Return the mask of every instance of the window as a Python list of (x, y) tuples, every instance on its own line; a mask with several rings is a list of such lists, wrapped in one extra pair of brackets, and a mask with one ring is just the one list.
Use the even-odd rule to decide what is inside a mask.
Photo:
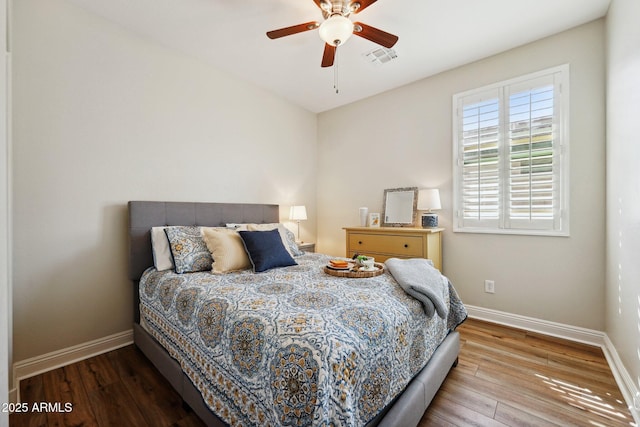
[(569, 66), (565, 65), (481, 88), (454, 95), (453, 99), (454, 171), (454, 231), (521, 234), (569, 235), (568, 208), (569, 169), (568, 158), (568, 95)]

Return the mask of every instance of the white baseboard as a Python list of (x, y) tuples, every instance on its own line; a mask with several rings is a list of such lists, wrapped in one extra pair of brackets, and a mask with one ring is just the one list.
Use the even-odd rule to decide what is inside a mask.
[(13, 389), (9, 389), (8, 398), (10, 403), (19, 403), (18, 393), (17, 388), (11, 388)]
[(12, 402), (19, 403), (20, 399), (19, 390), (19, 382), (24, 379), (104, 353), (129, 345), (133, 343), (133, 330), (126, 331), (81, 344), (14, 363), (13, 368), (13, 384), (15, 388), (10, 391), (10, 398)]
[(613, 344), (605, 332), (558, 323), (475, 306), (466, 305), (469, 317), (490, 322), (518, 328), (529, 331), (596, 346), (601, 348), (627, 404), (636, 424), (640, 426), (640, 392), (622, 362)]
[(522, 329), (547, 335), (566, 339), (595, 346), (602, 347), (605, 341), (605, 333), (600, 331), (563, 324), (519, 315), (475, 306), (465, 305), (470, 317), (495, 323)]
[(630, 375), (624, 366), (619, 356), (615, 347), (606, 334), (605, 337), (605, 344), (602, 348), (613, 374), (617, 384), (618, 384), (633, 416), (636, 424), (640, 426), (640, 391)]

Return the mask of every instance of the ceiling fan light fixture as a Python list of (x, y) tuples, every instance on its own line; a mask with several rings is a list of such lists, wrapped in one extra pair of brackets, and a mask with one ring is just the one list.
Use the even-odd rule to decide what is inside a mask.
[(339, 14), (334, 14), (322, 23), (319, 28), (319, 37), (331, 46), (336, 46), (344, 44), (349, 37), (353, 34), (354, 29), (354, 25), (351, 20)]

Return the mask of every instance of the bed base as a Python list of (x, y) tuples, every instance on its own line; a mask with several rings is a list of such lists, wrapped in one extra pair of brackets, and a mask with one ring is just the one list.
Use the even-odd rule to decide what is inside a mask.
[[(140, 277), (145, 269), (153, 264), (150, 239), (150, 229), (154, 226), (181, 225), (219, 226), (229, 222), (253, 222), (258, 223), (279, 222), (279, 207), (274, 205), (211, 203), (129, 201), (129, 276), (134, 285), (134, 342), (138, 347), (207, 426), (223, 426), (227, 425), (207, 407), (199, 392), (182, 370), (179, 364), (140, 324), (138, 285)], [(427, 364), (409, 384), (401, 395), (380, 414), (366, 426), (397, 427), (416, 427), (452, 366), (456, 364), (460, 346), (459, 332), (452, 331), (439, 346)]]
[[(417, 426), (424, 413), (452, 367), (456, 365), (460, 347), (459, 332), (453, 331), (445, 339), (437, 349), (427, 364), (410, 383), (405, 390), (386, 410), (368, 424), (367, 427), (413, 427)], [(226, 426), (206, 405), (199, 392), (177, 362), (168, 353), (141, 325), (136, 323), (134, 327), (134, 341), (136, 345), (145, 355), (178, 393), (186, 404), (191, 408), (206, 425), (211, 427)]]

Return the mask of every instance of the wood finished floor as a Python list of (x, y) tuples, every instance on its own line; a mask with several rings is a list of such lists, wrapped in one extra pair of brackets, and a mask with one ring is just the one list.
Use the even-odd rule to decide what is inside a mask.
[[(462, 343), (458, 366), (451, 371), (420, 423), (420, 427), (449, 426), (629, 426), (635, 425), (601, 350), (597, 348), (470, 319), (459, 327)], [(24, 380), (20, 384), (22, 401), (32, 407), (34, 402), (73, 402), (72, 412), (39, 412), (15, 413), (10, 416), (10, 427), (92, 426), (179, 427), (203, 425), (188, 408), (184, 408), (179, 397), (139, 350), (132, 345)]]

